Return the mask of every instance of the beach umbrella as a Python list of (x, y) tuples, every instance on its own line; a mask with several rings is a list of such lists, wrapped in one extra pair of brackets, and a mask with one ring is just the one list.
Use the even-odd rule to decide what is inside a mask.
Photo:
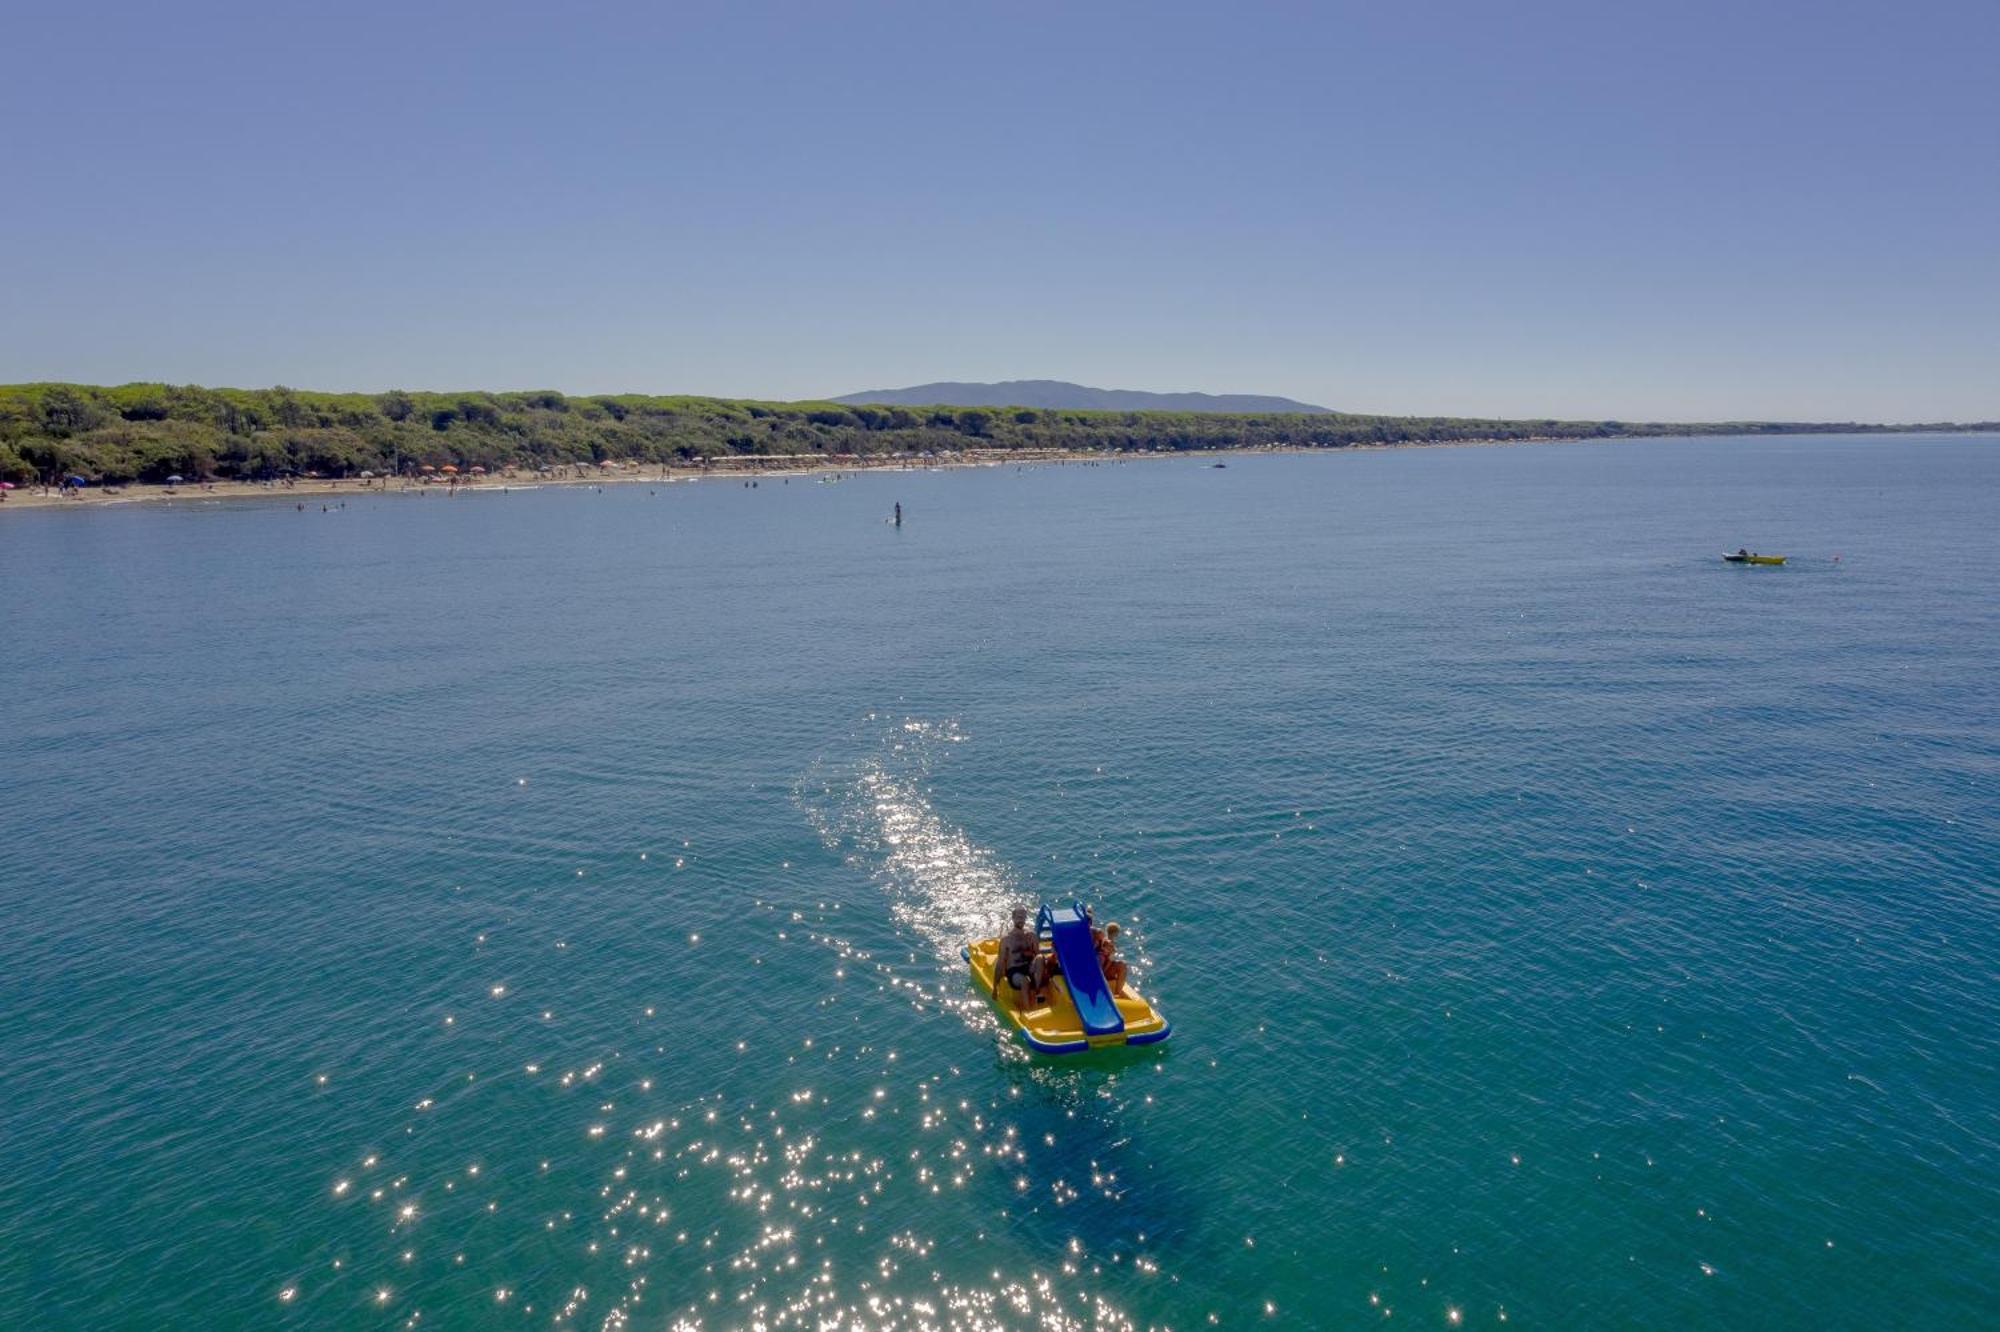
[(363, 470), (358, 473), (358, 477), (362, 479), (372, 479), (376, 474), (371, 470)]
[(435, 466), (426, 464), (422, 466), (420, 470), (424, 472), (433, 472), (437, 470)]
[(487, 469), (480, 465), (474, 465), (468, 470), (474, 474), (485, 474)]
[(600, 461), (599, 466), (604, 469), (611, 469), (615, 467), (615, 463), (608, 459)]
[(178, 474), (167, 476), (166, 480), (167, 484), (180, 484), (184, 483), (184, 477)]
[(445, 473), (456, 473), (459, 469), (454, 465), (448, 464), (443, 466), (440, 470)]
[(4, 481), (0, 481), (0, 490), (10, 490), (16, 488), (15, 483)]
[(66, 486), (82, 487), (88, 484), (86, 478), (80, 475), (72, 474), (63, 479)]

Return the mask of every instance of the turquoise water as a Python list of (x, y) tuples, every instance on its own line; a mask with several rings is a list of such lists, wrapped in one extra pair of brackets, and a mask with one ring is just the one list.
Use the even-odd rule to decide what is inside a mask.
[[(1981, 1325), (2000, 1298), (2000, 440), (1918, 437), (1670, 441), (1188, 461), (366, 500), (327, 513), (256, 501), (5, 515), (0, 667), (0, 1141), (0, 1323), (10, 1327), (1644, 1327), (1871, 1328)], [(1015, 901), (1075, 893), (1126, 924), (1138, 982), (1177, 1024), (1168, 1048), (1077, 1063), (1028, 1059), (969, 996), (955, 948)], [(1782, 570), (1724, 567), (1715, 553), (1745, 542), (1794, 557)]]

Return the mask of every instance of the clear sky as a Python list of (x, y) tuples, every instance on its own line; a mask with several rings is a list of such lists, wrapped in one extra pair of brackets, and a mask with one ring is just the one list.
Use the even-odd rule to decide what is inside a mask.
[(247, 3), (9, 0), (0, 35), (0, 377), (375, 389), (488, 387), (806, 397), (941, 379), (1065, 378), (1108, 387), (1278, 393), (1350, 410), (1488, 415), (1912, 420), (2000, 418), (2000, 11), (1997, 0), (1371, 1), (1357, 4), (953, 3)]

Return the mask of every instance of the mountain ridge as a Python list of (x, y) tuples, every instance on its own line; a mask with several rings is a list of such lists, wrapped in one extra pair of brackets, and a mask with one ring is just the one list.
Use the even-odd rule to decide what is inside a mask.
[(1225, 413), (1282, 413), (1331, 414), (1331, 409), (1275, 395), (1176, 393), (1105, 389), (1056, 380), (1017, 380), (993, 382), (940, 381), (897, 389), (868, 390), (826, 400), (849, 405), (1014, 407), (1068, 410), (1191, 411)]

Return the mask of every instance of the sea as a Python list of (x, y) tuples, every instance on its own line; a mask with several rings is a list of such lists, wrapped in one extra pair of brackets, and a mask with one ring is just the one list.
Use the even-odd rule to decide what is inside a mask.
[[(1907, 435), (1673, 439), (1239, 455), (426, 494), (156, 502), (0, 514), (0, 1322), (19, 1329), (1966, 1328), (2000, 1324), (2000, 437)], [(958, 949), (1018, 905), (1075, 900), (1122, 924), (1135, 984), (1174, 1024), (1163, 1047), (1033, 1057), (971, 988)], [(1738, 546), (1787, 555), (1782, 568), (1724, 564)]]

